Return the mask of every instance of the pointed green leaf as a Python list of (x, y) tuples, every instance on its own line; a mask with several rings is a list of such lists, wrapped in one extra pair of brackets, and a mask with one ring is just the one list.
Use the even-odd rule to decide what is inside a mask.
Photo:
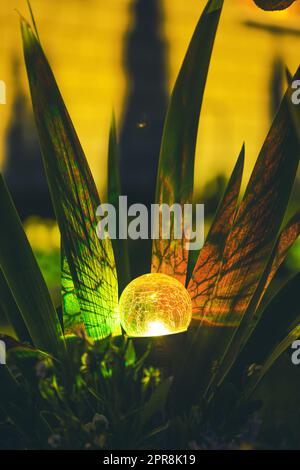
[(220, 384), (225, 378), (235, 360), (238, 356), (240, 351), (254, 330), (260, 318), (261, 312), (259, 308), (260, 303), (267, 288), (272, 280), (278, 269), (285, 259), (288, 251), (298, 237), (300, 232), (300, 211), (298, 211), (291, 219), (282, 231), (275, 245), (271, 256), (267, 264), (259, 283), (240, 324), (223, 358), (222, 362), (215, 380)]
[(225, 244), (232, 226), (237, 207), (243, 173), (244, 161), (244, 145), (240, 154), (226, 189), (224, 196), (219, 205), (204, 245), (201, 250), (190, 281), (188, 285), (188, 290), (192, 300), (193, 306), (193, 318), (207, 323), (211, 323), (211, 318), (205, 314), (209, 311), (209, 306), (221, 266)]
[[(299, 76), (298, 78), (294, 77), (290, 74), (289, 70), (287, 68), (287, 80), (289, 85), (288, 94), (288, 98), (289, 108), (292, 119), (293, 125), (298, 138), (299, 144), (300, 146), (300, 103), (296, 104), (294, 100), (294, 94), (299, 88)], [(298, 91), (297, 93), (297, 99), (298, 97)]]
[[(218, 366), (210, 382), (207, 392), (209, 395), (229, 370), (248, 331), (249, 321), (254, 313), (264, 285), (267, 280), (266, 272), (286, 209), (297, 171), (300, 151), (298, 138), (290, 111), (290, 86), (284, 97), (258, 158), (247, 187), (225, 247), (222, 265), (212, 301), (209, 307), (209, 312), (214, 324), (220, 324), (219, 342), (223, 345), (224, 354), (215, 358), (218, 362)], [(300, 76), (299, 69), (295, 77)]]
[(28, 0), (27, 1), (27, 3), (31, 19), (35, 34), (39, 42), (40, 42), (39, 34), (38, 31), (35, 19), (31, 5), (30, 1)]
[(8, 358), (11, 353), (13, 353), (20, 357), (30, 357), (41, 358), (45, 357), (50, 358), (51, 356), (47, 353), (29, 345), (30, 344), (23, 343), (10, 336), (0, 333), (0, 341), (4, 341), (7, 355)]
[[(156, 192), (156, 204), (178, 204), (183, 205), (192, 202), (194, 173), (194, 161), (199, 119), (213, 46), (224, 0), (209, 0), (200, 19), (190, 44), (173, 91), (165, 122), (160, 154)], [(187, 242), (186, 237), (175, 239), (173, 231), (174, 219), (171, 224), (171, 240), (162, 239), (162, 226), (159, 227), (160, 239), (153, 241), (152, 254), (152, 272), (161, 272), (177, 277), (184, 285), (185, 283), (188, 261), (188, 251), (185, 246)], [(183, 230), (183, 223), (177, 220), (180, 225)]]
[[(219, 355), (223, 353), (223, 344), (220, 337), (222, 333), (218, 328), (213, 328), (213, 318), (209, 316), (209, 308), (213, 298), (214, 290), (222, 264), (224, 248), (233, 223), (236, 213), (244, 166), (244, 146), (243, 146), (229, 181), (223, 197), (220, 203), (203, 247), (200, 251), (199, 257), (194, 269), (192, 277), (188, 285), (188, 290), (192, 300), (193, 310), (192, 326), (188, 333), (188, 341), (189, 347), (183, 358), (182, 364), (178, 364), (175, 380), (174, 389), (181, 389), (184, 383), (190, 383), (190, 390), (197, 390), (198, 395), (203, 392), (210, 378), (214, 362)], [(184, 389), (183, 394), (187, 401), (192, 400)], [(199, 378), (194, 373), (195, 367), (201, 372)]]
[(0, 216), (3, 229), (0, 236), (0, 266), (18, 307), (28, 331), (33, 341), (35, 346), (42, 350), (49, 352), (56, 357), (64, 358), (65, 352), (65, 346), (62, 336), (62, 332), (56, 312), (52, 302), (43, 277), (34, 256), (7, 188), (1, 176), (0, 177)]
[(286, 226), (285, 226), (280, 235), (273, 250), (273, 253), (267, 266), (265, 276), (267, 279), (265, 284), (262, 290), (263, 291), (257, 305), (259, 305), (264, 293), (271, 282), (277, 271), (286, 258), (289, 250), (293, 245), (297, 239), (300, 234), (300, 209), (290, 220)]
[(31, 342), (31, 338), (25, 323), (23, 319), (20, 311), (17, 305), (1, 269), (0, 270), (0, 316), (4, 321), (8, 321), (10, 325), (16, 334), (18, 339), (25, 342)]
[(288, 102), (290, 94), (286, 93), (274, 122), (262, 148), (249, 182), (226, 245), (223, 263), (212, 304), (209, 311), (217, 323), (238, 325), (250, 302), (255, 292), (266, 265), (271, 255), (285, 212), (297, 170), (299, 158), (299, 145), (290, 114)]
[(62, 237), (62, 241), (75, 288), (87, 334), (93, 338), (98, 339), (120, 331), (118, 311), (118, 294), (117, 277), (112, 247), (109, 239), (99, 240), (96, 231), (97, 222), (96, 211), (100, 203), (98, 193), (83, 151), (50, 67), (40, 44), (26, 21), (21, 18), (21, 26), (25, 58), (35, 118), (40, 140), (41, 149), (51, 195), (57, 219)]

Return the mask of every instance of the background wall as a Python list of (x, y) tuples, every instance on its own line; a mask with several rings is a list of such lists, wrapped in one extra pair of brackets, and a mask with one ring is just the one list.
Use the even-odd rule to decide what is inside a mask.
[[(157, 10), (155, 30), (165, 57), (164, 73), (168, 95), (173, 84), (192, 33), (205, 2), (197, 0), (103, 0), (31, 0), (43, 44), (46, 50), (102, 194), (104, 193), (106, 175), (105, 168), (108, 129), (112, 107), (116, 111), (119, 127), (121, 127), (130, 87), (126, 57), (128, 42), (138, 20), (137, 4), (144, 8), (150, 5)], [(298, 23), (299, 1), (287, 11), (276, 13), (268, 13), (258, 10), (250, 0), (226, 0), (225, 6), (216, 43), (204, 105), (204, 117), (201, 122), (197, 158), (196, 184), (202, 187), (218, 173), (229, 173), (244, 140), (247, 148), (246, 180), (251, 169), (269, 125), (278, 87), (280, 92), (280, 63), (287, 65), (293, 72), (299, 63), (300, 30)], [(7, 140), (8, 132), (15, 120), (16, 97), (21, 93), (25, 94), (27, 106), (28, 88), (24, 73), (17, 9), (24, 15), (28, 16), (25, 0), (11, 0), (0, 3), (0, 78), (7, 83), (7, 105), (0, 108), (0, 159), (2, 166), (7, 155)], [(134, 50), (140, 61), (147, 60), (147, 52), (144, 48), (145, 43), (140, 42), (140, 49), (137, 43)], [(147, 110), (140, 108), (141, 122), (136, 124), (141, 134), (147, 123)], [(31, 140), (31, 128), (28, 124), (24, 139)]]

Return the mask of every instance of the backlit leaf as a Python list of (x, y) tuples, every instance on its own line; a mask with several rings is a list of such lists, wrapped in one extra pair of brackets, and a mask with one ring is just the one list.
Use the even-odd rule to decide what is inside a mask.
[[(208, 310), (209, 317), (214, 325), (219, 325), (218, 343), (222, 345), (223, 352), (214, 352), (212, 362), (217, 364), (206, 393), (210, 397), (215, 388), (228, 372), (251, 328), (249, 324), (255, 311), (267, 278), (267, 269), (286, 209), (296, 174), (299, 160), (299, 142), (290, 111), (290, 88), (288, 88), (256, 163), (226, 243), (220, 274), (215, 286), (213, 297)], [(300, 75), (299, 70), (296, 77)]]
[(51, 356), (45, 352), (35, 348), (30, 345), (16, 340), (12, 337), (4, 334), (0, 334), (0, 341), (4, 341), (6, 350), (7, 357), (12, 354), (22, 358), (26, 357), (43, 358), (50, 358)]
[(87, 334), (93, 338), (102, 338), (119, 331), (119, 318), (117, 310), (118, 296), (117, 278), (112, 247), (109, 239), (99, 240), (96, 233), (97, 220), (96, 211), (100, 203), (98, 193), (84, 154), (50, 67), (39, 42), (26, 21), (21, 18), (21, 25), (25, 58), (35, 118), (38, 131), (43, 158), (51, 195), (57, 219), (62, 237), (62, 241), (79, 303), (82, 316)]
[(0, 266), (30, 335), (36, 347), (52, 354), (56, 357), (65, 358), (66, 351), (64, 342), (62, 338), (62, 332), (57, 314), (53, 305), (45, 282), (29, 243), (7, 188), (1, 176), (0, 177), (0, 215), (2, 226), (6, 228), (1, 230), (0, 239)]
[(289, 110), (289, 94), (287, 93), (284, 98), (280, 108), (258, 158), (236, 217), (225, 247), (223, 263), (210, 310), (210, 314), (216, 323), (238, 325), (247, 308), (263, 274), (267, 262), (271, 255), (287, 205), (297, 170), (299, 158), (299, 145)]
[[(183, 205), (192, 202), (193, 189), (195, 152), (199, 119), (210, 61), (217, 29), (223, 5), (223, 0), (210, 0), (207, 4), (197, 26), (186, 55), (172, 94), (166, 118), (162, 140), (159, 163), (156, 192), (156, 204), (179, 204), (183, 210)], [(174, 276), (185, 285), (188, 261), (187, 236), (182, 236), (179, 240), (174, 237), (174, 228), (175, 222), (174, 217), (170, 224), (171, 239), (163, 239), (162, 225), (160, 220), (159, 232), (160, 238), (153, 241), (152, 254), (152, 272), (160, 272)], [(183, 221), (176, 219), (183, 232)]]
[(259, 308), (260, 303), (266, 290), (278, 269), (285, 259), (288, 251), (298, 237), (300, 232), (300, 211), (298, 211), (291, 219), (281, 232), (275, 245), (271, 256), (268, 262), (255, 292), (251, 300), (239, 326), (224, 356), (216, 378), (219, 384), (223, 381), (242, 348), (251, 334), (260, 318), (261, 312)]
[(193, 309), (193, 318), (199, 320), (209, 323), (214, 320), (207, 316), (205, 312), (209, 311), (209, 307), (221, 266), (224, 247), (233, 222), (237, 207), (237, 203), (241, 184), (244, 162), (244, 147), (243, 147), (232, 174), (223, 198), (218, 208), (204, 245), (201, 250), (190, 281), (188, 285), (188, 290), (192, 299)]
[(289, 250), (295, 242), (300, 234), (300, 211), (298, 211), (291, 219), (282, 231), (277, 241), (273, 251), (273, 254), (268, 264), (267, 269), (267, 280), (264, 287), (260, 300), (272, 280), (278, 269), (285, 259)]

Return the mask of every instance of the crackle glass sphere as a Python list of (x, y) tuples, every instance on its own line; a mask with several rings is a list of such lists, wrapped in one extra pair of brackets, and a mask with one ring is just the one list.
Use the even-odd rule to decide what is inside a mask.
[(132, 281), (124, 290), (121, 296), (119, 304), (119, 309), (122, 326), (128, 335), (132, 337), (140, 337), (159, 336), (173, 334), (186, 331), (190, 323), (192, 314), (192, 306), (191, 299), (187, 290), (178, 280), (168, 275), (157, 273), (153, 273), (140, 276)]

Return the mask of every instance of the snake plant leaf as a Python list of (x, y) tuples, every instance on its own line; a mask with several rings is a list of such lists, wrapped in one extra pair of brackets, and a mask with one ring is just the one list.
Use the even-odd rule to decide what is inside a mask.
[(39, 42), (27, 22), (22, 17), (21, 26), (25, 59), (35, 117), (46, 174), (67, 260), (78, 300), (87, 335), (95, 339), (99, 339), (120, 331), (119, 315), (117, 310), (118, 302), (118, 292), (117, 277), (111, 241), (107, 238), (99, 240), (96, 231), (97, 222), (96, 211), (100, 202), (94, 181), (85, 156), (48, 62)]
[[(298, 97), (296, 103), (293, 95), (299, 87), (299, 81), (294, 80), (293, 76), (292, 75), (288, 69), (286, 69), (287, 81), (289, 85), (290, 86), (288, 90), (289, 100), (289, 107), (293, 122), (295, 130), (297, 134), (299, 142), (300, 144), (300, 106), (299, 102), (297, 105), (298, 99)], [(297, 90), (297, 94), (298, 96), (298, 91)]]
[[(190, 44), (174, 88), (167, 113), (163, 134), (158, 169), (156, 192), (156, 203), (160, 205), (167, 204), (170, 208), (174, 204), (179, 204), (182, 210), (184, 205), (192, 202), (195, 152), (199, 119), (213, 46), (224, 0), (209, 0), (201, 16)], [(184, 223), (175, 215), (169, 226), (171, 236), (168, 240), (163, 238), (164, 234), (161, 219), (158, 229), (159, 238), (154, 240), (152, 250), (152, 272), (160, 272), (174, 276), (185, 285), (188, 262), (187, 237), (183, 236), (176, 240), (174, 232), (176, 223), (183, 233)]]
[[(291, 90), (289, 86), (263, 146), (253, 171), (237, 214), (226, 244), (222, 265), (212, 301), (209, 307), (209, 312), (215, 323), (220, 325), (219, 342), (222, 343), (223, 353), (218, 352), (217, 362), (218, 366), (211, 378), (206, 391), (206, 396), (211, 397), (217, 387), (227, 375), (251, 329), (251, 323), (272, 265), (270, 260), (274, 254), (273, 250), (286, 209), (297, 171), (300, 151), (298, 138), (290, 108), (290, 96)], [(299, 69), (295, 77), (300, 77)]]
[(28, 241), (8, 190), (2, 177), (0, 175), (0, 212), (1, 222), (5, 229), (1, 230), (0, 241), (0, 267), (2, 271), (24, 321), (26, 327), (35, 346), (40, 349), (50, 353), (55, 357), (61, 359), (65, 358), (66, 351), (59, 320), (51, 299), (43, 277)]
[(289, 221), (280, 234), (275, 245), (271, 256), (266, 266), (255, 293), (252, 298), (240, 324), (223, 358), (216, 377), (214, 381), (218, 381), (218, 386), (224, 380), (232, 365), (246, 342), (251, 335), (257, 324), (260, 318), (262, 310), (260, 304), (266, 290), (280, 266), (284, 261), (289, 250), (300, 234), (300, 210)]
[(277, 271), (286, 258), (289, 250), (293, 245), (299, 236), (300, 234), (300, 209), (290, 220), (284, 228), (281, 233), (279, 237), (273, 250), (273, 254), (268, 264), (266, 269), (267, 279), (262, 292), (258, 305), (259, 305), (264, 293), (274, 277)]
[(245, 150), (243, 146), (232, 174), (227, 186), (224, 196), (219, 205), (204, 245), (200, 251), (192, 276), (188, 285), (188, 290), (192, 300), (193, 310), (193, 319), (211, 323), (212, 319), (206, 315), (210, 303), (221, 266), (223, 253), (226, 241), (229, 233), (232, 226), (237, 207), (237, 204), (240, 191), (244, 165), (244, 158)]
[(49, 358), (53, 359), (53, 357), (49, 354), (34, 347), (27, 343), (21, 342), (10, 336), (4, 334), (0, 334), (0, 341), (4, 342), (7, 355), (7, 359), (12, 353), (19, 357), (24, 357), (45, 358)]
[(33, 10), (31, 6), (31, 4), (29, 0), (27, 0), (27, 5), (29, 10), (30, 16), (32, 23), (35, 34), (39, 42), (40, 42), (39, 32), (38, 31), (37, 26), (33, 12)]
[[(226, 244), (221, 271), (210, 308), (210, 314), (218, 324), (238, 326), (257, 288), (266, 265), (271, 255), (284, 216), (299, 162), (299, 144), (289, 109), (289, 90), (284, 97), (279, 110), (263, 146), (255, 166)], [(300, 70), (296, 75), (300, 76)]]
[(14, 331), (17, 337), (20, 341), (25, 342), (31, 343), (32, 341), (29, 333), (20, 311), (4, 276), (0, 268), (0, 319), (6, 323), (7, 321)]
[[(113, 113), (110, 129), (108, 152), (108, 178), (107, 197), (108, 203), (114, 207), (116, 211), (116, 216), (119, 224), (124, 223), (118, 210), (119, 204), (119, 198), (121, 194), (120, 172), (119, 159), (116, 124), (115, 117)], [(127, 239), (115, 238), (117, 239), (112, 239), (112, 243), (115, 257), (118, 277), (119, 289), (119, 293), (121, 294), (123, 290), (130, 281), (129, 251), (128, 246)]]
[[(193, 310), (193, 327), (189, 331), (189, 347), (183, 359), (182, 363), (178, 364), (174, 388), (181, 394), (182, 383), (191, 383), (191, 389), (195, 389), (199, 393), (203, 392), (209, 381), (216, 357), (224, 351), (223, 346), (219, 336), (222, 332), (217, 328), (212, 328), (213, 319), (208, 316), (210, 303), (213, 297), (214, 287), (217, 281), (222, 263), (223, 251), (235, 217), (243, 174), (245, 150), (243, 146), (226, 188), (224, 195), (219, 205), (204, 245), (200, 251), (198, 259), (188, 286), (188, 290), (192, 300)], [(194, 366), (201, 370), (201, 377), (198, 381), (193, 371)], [(193, 400), (192, 396), (187, 396), (188, 401)], [(190, 369), (192, 377), (186, 374)], [(184, 389), (183, 396), (188, 395)]]
[(289, 86), (291, 85), (293, 80), (293, 76), (288, 67), (286, 67), (285, 70), (285, 76), (287, 85)]
[(299, 298), (300, 272), (285, 284), (285, 285), (271, 300), (263, 312), (260, 320), (244, 348), (240, 353), (236, 362), (232, 370), (230, 379), (241, 385), (242, 375), (248, 369), (250, 365), (255, 364), (258, 371), (253, 378), (251, 376), (245, 392), (248, 397), (252, 393), (268, 370), (278, 358), (291, 344), (296, 339), (300, 337), (300, 309)]

